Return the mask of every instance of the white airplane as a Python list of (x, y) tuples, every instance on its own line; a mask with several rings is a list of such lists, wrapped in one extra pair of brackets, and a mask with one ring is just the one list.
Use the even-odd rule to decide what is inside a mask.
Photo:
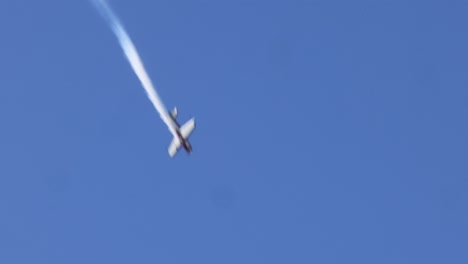
[(172, 141), (169, 146), (168, 151), (171, 158), (175, 156), (175, 155), (182, 146), (188, 153), (192, 153), (192, 147), (188, 139), (191, 134), (195, 128), (195, 120), (196, 119), (192, 118), (183, 125), (182, 126), (178, 123), (176, 119), (178, 114), (177, 108), (175, 107), (169, 114), (170, 118), (169, 121), (172, 132), (173, 130), (174, 137)]

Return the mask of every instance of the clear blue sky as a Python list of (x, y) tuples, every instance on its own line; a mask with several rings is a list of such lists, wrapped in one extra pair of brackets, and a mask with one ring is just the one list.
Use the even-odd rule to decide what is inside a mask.
[(124, 57), (114, 35), (88, 1), (0, 1), (0, 263), (16, 264), (147, 263), (266, 263), (270, 264), (291, 263), (468, 263), (468, 120), (468, 34), (467, 1), (306, 1), (283, 0), (229, 1), (115, 0), (111, 3), (130, 33), (167, 107), (178, 105), (181, 123), (194, 115), (199, 125), (192, 138), (194, 152), (191, 156), (181, 153), (174, 159), (168, 158), (167, 149), (171, 136), (154, 109)]

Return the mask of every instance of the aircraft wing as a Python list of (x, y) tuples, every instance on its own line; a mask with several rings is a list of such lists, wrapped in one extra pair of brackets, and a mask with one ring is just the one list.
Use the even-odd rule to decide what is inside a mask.
[(181, 146), (180, 142), (178, 138), (174, 137), (174, 138), (171, 142), (168, 149), (169, 154), (171, 158), (175, 156), (176, 152), (177, 153)]
[(187, 139), (193, 131), (195, 127), (195, 120), (196, 119), (192, 118), (183, 125), (181, 126), (180, 131), (181, 134), (184, 139)]

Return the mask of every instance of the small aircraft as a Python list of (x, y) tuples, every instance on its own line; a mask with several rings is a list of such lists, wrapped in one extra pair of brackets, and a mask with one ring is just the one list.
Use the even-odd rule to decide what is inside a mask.
[(191, 134), (195, 128), (195, 120), (196, 119), (192, 118), (183, 125), (182, 126), (178, 123), (176, 119), (178, 114), (177, 108), (175, 107), (169, 114), (170, 119), (169, 120), (171, 130), (175, 136), (169, 146), (168, 151), (171, 158), (175, 156), (175, 155), (182, 146), (188, 154), (192, 152), (192, 147), (188, 139)]

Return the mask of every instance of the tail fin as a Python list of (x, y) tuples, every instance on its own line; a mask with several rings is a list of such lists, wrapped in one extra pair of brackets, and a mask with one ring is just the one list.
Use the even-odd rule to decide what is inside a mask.
[(174, 107), (172, 111), (171, 110), (170, 114), (174, 120), (177, 118), (178, 112), (177, 107)]
[(184, 139), (187, 139), (191, 134), (195, 128), (195, 120), (196, 119), (192, 118), (183, 125), (181, 126), (180, 131), (181, 134)]

